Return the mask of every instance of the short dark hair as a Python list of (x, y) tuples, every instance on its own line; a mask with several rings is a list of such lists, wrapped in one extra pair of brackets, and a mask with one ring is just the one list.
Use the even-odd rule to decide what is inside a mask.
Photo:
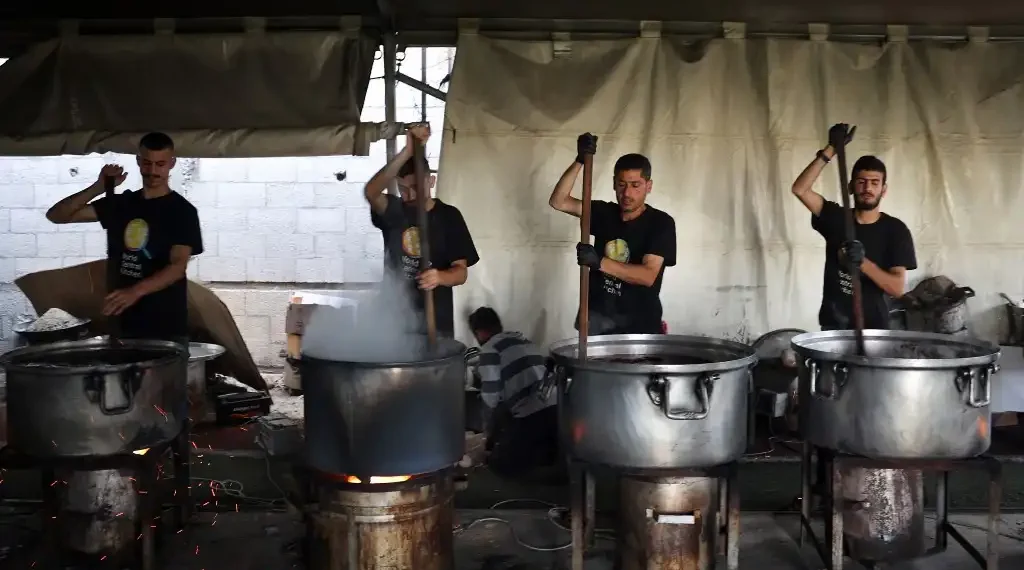
[[(415, 169), (416, 164), (415, 162), (416, 158), (409, 158), (402, 166), (399, 171), (398, 177), (403, 177), (411, 175), (415, 175), (416, 170)], [(424, 172), (429, 175), (430, 171), (430, 166), (425, 156), (421, 158), (421, 162)]]
[(503, 327), (500, 319), (496, 311), (489, 307), (480, 307), (471, 314), (468, 318), (470, 329), (474, 332), (478, 331), (485, 332), (492, 334), (497, 334), (503, 332)]
[(170, 136), (161, 132), (151, 132), (141, 137), (139, 144), (139, 148), (153, 151), (170, 150), (174, 151), (174, 143)]
[(852, 170), (851, 179), (855, 179), (859, 173), (865, 171), (878, 172), (882, 174), (883, 180), (883, 185), (887, 181), (887, 170), (883, 161), (875, 156), (871, 155), (866, 155), (859, 158), (854, 164)]
[(652, 173), (652, 167), (648, 158), (640, 154), (632, 153), (621, 156), (616, 162), (613, 170), (614, 174), (627, 170), (640, 170), (643, 178), (650, 180)]

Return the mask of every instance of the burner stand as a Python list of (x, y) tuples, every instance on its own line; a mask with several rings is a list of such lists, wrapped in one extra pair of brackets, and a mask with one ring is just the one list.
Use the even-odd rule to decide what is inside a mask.
[[(634, 471), (617, 468), (613, 469), (622, 477), (630, 479), (629, 485), (643, 491), (654, 491), (660, 480), (669, 485), (677, 484), (685, 480), (715, 479), (712, 497), (717, 496), (718, 504), (710, 506), (709, 510), (717, 515), (711, 525), (717, 528), (717, 555), (725, 555), (727, 570), (739, 570), (740, 500), (736, 479), (739, 463), (734, 463), (703, 469), (653, 470)], [(594, 544), (595, 516), (594, 481), (589, 464), (573, 461), (570, 466), (571, 521), (572, 541), (571, 570), (583, 570), (586, 550)], [(699, 511), (691, 513), (664, 513), (671, 518), (682, 518), (697, 519), (700, 515)], [(690, 552), (679, 552), (680, 557), (692, 560)], [(696, 561), (690, 561), (691, 566), (682, 566), (679, 568), (697, 568)], [(688, 520), (680, 523), (692, 525), (697, 522)], [(714, 567), (714, 558), (712, 554), (709, 567)], [(620, 549), (625, 537), (619, 536)], [(626, 515), (620, 512), (619, 519)], [(617, 568), (622, 567), (619, 561)]]
[(447, 469), (396, 483), (351, 484), (318, 477), (315, 483), (318, 502), (307, 511), (305, 545), (306, 567), (312, 570), (452, 570), (454, 566), (454, 495), (453, 470)]
[[(801, 471), (802, 485), (800, 546), (808, 536), (828, 570), (843, 570), (844, 560), (843, 503), (834, 499), (843, 496), (844, 468), (895, 469), (930, 471), (937, 472), (935, 537), (934, 546), (925, 552), (925, 556), (945, 552), (950, 536), (985, 570), (998, 570), (998, 529), (1002, 484), (1001, 463), (989, 456), (949, 460), (880, 460), (842, 454), (815, 447), (805, 441), (802, 451)], [(989, 473), (989, 501), (986, 554), (982, 555), (948, 520), (948, 482), (950, 472), (958, 469), (979, 469)], [(830, 485), (822, 483), (822, 501), (826, 514), (824, 536), (826, 543), (820, 541), (810, 526), (812, 489), (812, 458), (815, 452), (824, 472), (832, 480)], [(825, 550), (825, 543), (830, 544), (830, 551)]]
[(179, 435), (173, 440), (151, 447), (145, 455), (128, 453), (106, 456), (51, 458), (38, 458), (20, 453), (9, 447), (0, 449), (0, 469), (37, 469), (41, 471), (44, 521), (44, 535), (40, 550), (40, 559), (33, 567), (40, 570), (62, 570), (74, 557), (61, 546), (60, 492), (57, 485), (56, 473), (64, 471), (81, 472), (120, 470), (133, 473), (138, 499), (136, 517), (136, 543), (131, 552), (112, 553), (99, 562), (93, 561), (93, 567), (113, 567), (118, 562), (124, 562), (127, 554), (132, 568), (138, 570), (157, 570), (155, 558), (155, 543), (158, 537), (154, 527), (159, 527), (162, 503), (166, 496), (159, 484), (161, 462), (169, 451), (172, 455), (174, 480), (171, 501), (174, 505), (173, 520), (176, 530), (182, 529), (190, 518), (193, 506), (190, 496), (190, 446), (191, 424), (187, 420)]

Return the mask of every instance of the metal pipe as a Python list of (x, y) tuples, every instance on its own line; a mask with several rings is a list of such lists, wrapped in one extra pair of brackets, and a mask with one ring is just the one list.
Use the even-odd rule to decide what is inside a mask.
[[(427, 47), (421, 47), (421, 81), (426, 87), (427, 83)], [(422, 89), (421, 90), (421, 122), (428, 123), (427, 112), (427, 91)]]
[[(382, 33), (382, 44), (384, 72), (385, 112), (385, 122), (391, 124), (396, 123), (396, 77), (397, 41), (395, 33), (389, 30)], [(395, 136), (386, 140), (386, 155), (389, 163), (397, 153)], [(399, 195), (396, 180), (391, 180), (388, 185), (388, 193), (395, 196)]]
[(423, 95), (424, 122), (426, 120), (425, 116), (426, 102), (426, 95), (430, 95), (442, 101), (446, 101), (446, 93), (428, 84), (424, 81), (418, 80), (402, 73), (396, 73), (396, 78), (398, 82), (404, 83), (420, 91)]

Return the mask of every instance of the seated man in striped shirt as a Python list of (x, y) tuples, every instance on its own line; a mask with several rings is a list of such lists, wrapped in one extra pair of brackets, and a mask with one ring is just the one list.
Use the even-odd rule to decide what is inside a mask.
[(481, 396), (485, 404), (493, 409), (488, 434), (489, 465), (498, 475), (517, 476), (539, 467), (558, 464), (557, 390), (544, 390), (544, 380), (547, 374), (546, 357), (543, 351), (519, 332), (505, 331), (496, 312), (488, 307), (481, 307), (469, 316), (469, 326), (480, 346), (478, 370)]

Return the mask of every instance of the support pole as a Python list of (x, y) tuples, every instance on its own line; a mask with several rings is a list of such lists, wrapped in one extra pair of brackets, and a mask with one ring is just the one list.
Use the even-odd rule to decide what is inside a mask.
[[(425, 85), (427, 85), (427, 64), (426, 60), (427, 56), (427, 47), (421, 47), (421, 82)], [(421, 90), (421, 122), (426, 123), (428, 122), (427, 111), (427, 95), (426, 91)]]
[[(396, 95), (397, 39), (395, 33), (390, 30), (385, 30), (382, 35), (382, 44), (384, 72), (385, 112), (385, 123), (392, 124), (396, 123)], [(396, 137), (386, 139), (386, 153), (388, 163), (397, 155)], [(388, 187), (388, 193), (398, 197), (397, 181), (392, 179)]]

